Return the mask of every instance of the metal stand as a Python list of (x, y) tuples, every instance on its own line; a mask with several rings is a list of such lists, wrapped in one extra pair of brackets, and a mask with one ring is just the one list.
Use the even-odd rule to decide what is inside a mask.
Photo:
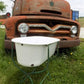
[[(22, 69), (15, 63), (14, 56), (13, 57), (14, 53), (14, 43), (12, 43), (11, 50), (11, 54), (12, 60), (15, 66), (23, 73), (24, 73), (23, 79), (20, 81), (20, 84), (23, 84), (26, 79), (27, 79), (28, 77), (31, 82), (31, 84), (35, 84), (33, 83), (33, 79), (31, 77), (32, 74), (38, 74), (43, 72), (48, 71), (47, 73), (40, 83), (41, 84), (43, 84), (44, 80), (48, 77), (46, 76), (49, 76), (50, 72), (49, 74), (49, 44), (48, 47), (48, 60), (46, 66), (46, 68), (40, 71), (36, 71), (36, 70), (35, 68), (32, 72), (28, 73), (26, 72)], [(57, 56), (59, 51), (58, 50), (59, 50), (58, 47), (58, 42), (57, 44)]]

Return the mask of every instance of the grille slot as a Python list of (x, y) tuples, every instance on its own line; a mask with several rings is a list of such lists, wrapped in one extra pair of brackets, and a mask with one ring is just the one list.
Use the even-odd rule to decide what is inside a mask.
[(48, 30), (43, 27), (30, 27), (31, 30)]
[(39, 12), (50, 13), (55, 14), (62, 15), (62, 13), (58, 11), (48, 10), (42, 10)]

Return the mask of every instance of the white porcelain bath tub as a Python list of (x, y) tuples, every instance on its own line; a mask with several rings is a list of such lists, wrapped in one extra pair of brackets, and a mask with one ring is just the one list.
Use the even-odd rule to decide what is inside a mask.
[(15, 43), (16, 50), (17, 58), (18, 63), (24, 66), (29, 67), (34, 67), (39, 66), (43, 63), (48, 59), (48, 45), (49, 47), (49, 57), (50, 57), (54, 54), (58, 40), (59, 41), (61, 40), (53, 38), (48, 37), (38, 36), (32, 36), (28, 37), (23, 37), (11, 39), (13, 40), (11, 41)]

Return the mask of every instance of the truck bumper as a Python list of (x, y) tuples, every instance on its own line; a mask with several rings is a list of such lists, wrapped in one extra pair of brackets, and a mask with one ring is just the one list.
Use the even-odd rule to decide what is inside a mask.
[[(60, 41), (59, 46), (59, 48), (66, 48), (71, 47), (75, 47), (79, 45), (80, 45), (80, 40), (78, 39), (76, 40), (66, 40)], [(7, 49), (11, 49), (11, 41), (9, 40), (5, 40), (5, 48)]]
[(71, 47), (75, 47), (80, 45), (80, 40), (78, 39), (76, 40), (70, 40), (60, 41), (59, 46), (59, 48), (66, 48)]

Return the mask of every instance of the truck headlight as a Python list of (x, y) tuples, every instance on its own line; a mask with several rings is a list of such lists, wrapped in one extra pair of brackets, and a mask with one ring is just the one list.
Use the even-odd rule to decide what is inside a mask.
[(72, 34), (76, 34), (77, 32), (77, 26), (72, 26), (71, 30)]
[(25, 23), (21, 23), (20, 25), (19, 23), (18, 30), (19, 32), (23, 33), (27, 33), (29, 29), (29, 26)]

